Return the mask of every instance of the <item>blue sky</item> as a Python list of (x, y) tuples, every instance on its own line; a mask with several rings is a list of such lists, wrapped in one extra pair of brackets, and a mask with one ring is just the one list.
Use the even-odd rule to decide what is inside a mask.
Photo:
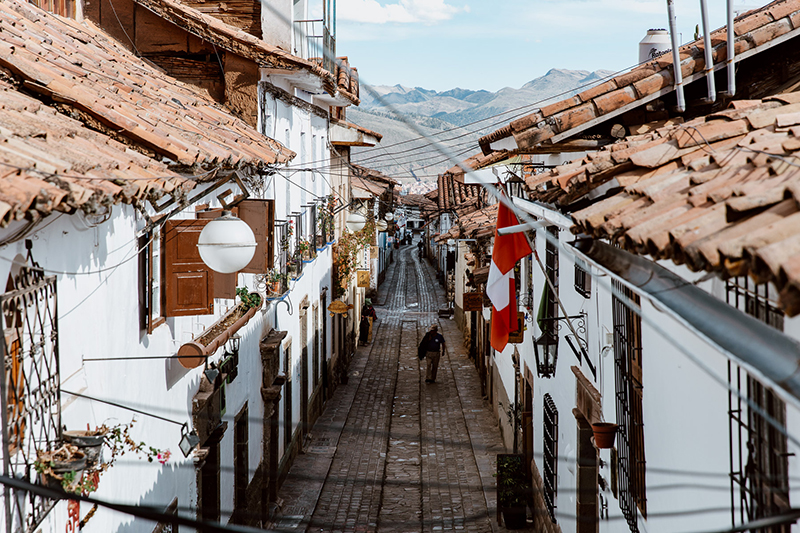
[[(598, 69), (615, 70), (627, 69), (637, 61), (638, 43), (649, 28), (668, 28), (667, 0), (337, 0), (337, 55), (348, 55), (350, 64), (358, 68), (362, 84), (417, 86), (441, 91), (457, 87), (495, 91), (505, 87), (516, 88), (554, 68), (594, 71)], [(696, 24), (701, 24), (699, 0), (674, 0), (678, 26), (683, 43), (692, 39)], [(712, 29), (725, 24), (725, 0), (707, 0)], [(737, 6), (757, 7), (767, 4), (768, 0), (737, 0)]]

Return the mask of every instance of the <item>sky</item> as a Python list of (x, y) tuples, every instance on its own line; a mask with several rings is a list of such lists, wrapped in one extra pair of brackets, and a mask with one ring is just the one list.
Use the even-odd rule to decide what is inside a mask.
[[(350, 64), (358, 69), (361, 83), (376, 85), (400, 85), (443, 91), (458, 87), (466, 89), (496, 91), (505, 87), (518, 88), (553, 68), (592, 71), (600, 69), (615, 71), (630, 69), (638, 60), (638, 44), (649, 28), (668, 28), (667, 0), (337, 0), (336, 52), (338, 56), (348, 56)], [(699, 0), (674, 0), (677, 23), (683, 42), (692, 41), (696, 24), (702, 29)], [(726, 19), (726, 0), (707, 0), (711, 29), (724, 26)], [(751, 8), (767, 5), (768, 0), (738, 0), (734, 4)]]

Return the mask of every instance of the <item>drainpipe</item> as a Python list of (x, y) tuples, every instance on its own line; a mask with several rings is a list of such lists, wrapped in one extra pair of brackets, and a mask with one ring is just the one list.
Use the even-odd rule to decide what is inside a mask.
[(711, 41), (710, 36), (710, 31), (708, 23), (708, 17), (707, 0), (701, 0), (701, 12), (703, 28), (703, 34), (705, 58), (705, 70), (707, 79), (708, 95), (708, 99), (713, 103), (716, 99), (716, 92), (714, 74), (714, 66)]
[(735, 48), (734, 15), (733, 0), (727, 0), (727, 59), (728, 89), (728, 96), (733, 97), (736, 93), (735, 70), (735, 66), (734, 62), (735, 56)]
[(667, 0), (669, 24), (672, 47), (674, 78), (674, 87), (676, 92), (678, 112), (683, 113), (686, 107), (683, 89), (683, 84), (680, 57), (678, 35), (676, 24), (676, 19), (674, 9), (674, 0)]
[(754, 369), (773, 384), (779, 386), (795, 399), (800, 400), (800, 343), (779, 331), (723, 302), (655, 263), (604, 243), (587, 237), (574, 242), (576, 249), (597, 264), (600, 268), (625, 281), (638, 293), (657, 304), (699, 336), (732, 358), (750, 368)]

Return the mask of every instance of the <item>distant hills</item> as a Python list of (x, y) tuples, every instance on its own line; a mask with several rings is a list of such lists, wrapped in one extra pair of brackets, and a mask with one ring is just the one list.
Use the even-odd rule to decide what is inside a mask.
[[(507, 87), (495, 92), (457, 88), (442, 92), (417, 87), (411, 88), (400, 85), (390, 86), (372, 86), (373, 90), (381, 99), (374, 97), (365, 87), (361, 88), (361, 106), (347, 110), (348, 120), (385, 135), (378, 148), (354, 149), (354, 161), (405, 181), (406, 177), (413, 182), (412, 171), (422, 180), (431, 179), (453, 165), (424, 140), (418, 140), (419, 135), (397, 118), (387, 105), (418, 127), (427, 135), (436, 135), (437, 140), (446, 144), (462, 159), (478, 152), (477, 138), (539, 107), (567, 97), (580, 91), (614, 73), (605, 70), (589, 71), (552, 69), (547, 74), (531, 81), (517, 89)], [(542, 101), (552, 97), (551, 102)]]

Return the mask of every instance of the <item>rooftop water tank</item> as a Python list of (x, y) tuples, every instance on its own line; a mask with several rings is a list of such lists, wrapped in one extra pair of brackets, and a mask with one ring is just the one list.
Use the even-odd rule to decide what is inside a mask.
[(659, 56), (665, 52), (671, 50), (671, 43), (668, 31), (664, 29), (649, 29), (645, 37), (639, 42), (639, 63), (647, 62)]

